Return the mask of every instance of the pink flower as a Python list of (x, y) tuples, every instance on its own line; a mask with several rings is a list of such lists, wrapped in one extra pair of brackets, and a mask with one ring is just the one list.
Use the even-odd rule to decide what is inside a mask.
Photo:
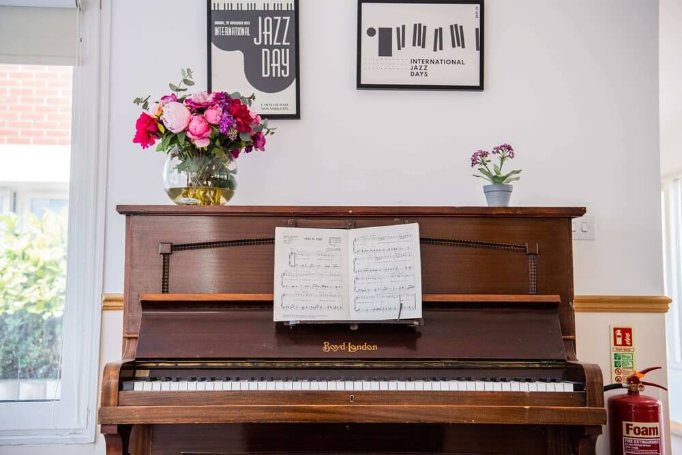
[(265, 135), (261, 132), (257, 132), (256, 134), (252, 136), (253, 145), (256, 150), (263, 151), (266, 143)]
[(252, 122), (256, 125), (261, 124), (262, 120), (260, 115), (256, 114), (254, 118), (254, 122)]
[(187, 135), (197, 147), (201, 148), (208, 146), (210, 142), (211, 126), (202, 115), (192, 115), (187, 128)]
[(179, 133), (186, 129), (190, 120), (190, 114), (189, 110), (186, 106), (179, 102), (171, 101), (166, 104), (163, 108), (163, 114), (160, 116), (163, 123), (167, 129), (174, 133)]
[(178, 99), (175, 93), (161, 97), (159, 103), (161, 106), (165, 106), (167, 104), (171, 102), (177, 102)]
[(204, 113), (204, 116), (208, 123), (213, 125), (217, 125), (220, 123), (222, 115), (222, 108), (218, 104), (214, 104), (207, 109)]
[(208, 107), (215, 103), (214, 99), (215, 95), (212, 93), (207, 92), (203, 91), (205, 92), (200, 92), (187, 97), (184, 101), (187, 106), (193, 109), (200, 109)]

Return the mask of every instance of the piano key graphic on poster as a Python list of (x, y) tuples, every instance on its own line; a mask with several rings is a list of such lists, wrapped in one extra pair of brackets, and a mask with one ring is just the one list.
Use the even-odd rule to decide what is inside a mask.
[(271, 1), (267, 0), (246, 1), (242, 0), (209, 0), (208, 36), (209, 90), (216, 91), (239, 92), (244, 96), (255, 95), (254, 108), (257, 113), (269, 118), (299, 118), (298, 49), (297, 16), (298, 0)]
[(478, 1), (420, 2), (409, 3), (362, 0), (358, 36), (359, 51), (358, 56), (358, 85), (361, 89), (373, 87), (483, 89), (482, 66), (483, 38), (482, 3)]

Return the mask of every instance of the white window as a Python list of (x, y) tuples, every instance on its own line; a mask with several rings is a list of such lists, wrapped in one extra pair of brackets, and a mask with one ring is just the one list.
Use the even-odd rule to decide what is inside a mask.
[[(29, 312), (39, 313), (48, 327), (26, 324), (19, 330), (0, 329), (0, 349), (14, 344), (26, 349), (20, 356), (13, 355), (11, 365), (2, 365), (11, 356), (0, 356), (0, 400), (0, 444), (92, 442), (95, 434), (98, 373), (100, 299), (102, 282), (104, 155), (99, 99), (101, 79), (100, 54), (104, 47), (101, 38), (107, 24), (100, 24), (101, 12), (99, 2), (80, 0), (81, 8), (57, 12), (57, 17), (73, 16), (73, 41), (78, 42), (77, 61), (61, 54), (53, 39), (40, 43), (40, 36), (55, 37), (69, 33), (68, 19), (63, 34), (49, 28), (54, 22), (50, 13), (36, 8), (0, 7), (0, 39), (0, 74), (12, 65), (27, 69), (56, 69), (62, 79), (66, 72), (73, 91), (71, 120), (72, 130), (66, 133), (46, 117), (48, 108), (35, 110), (32, 117), (38, 128), (24, 136), (33, 140), (8, 140), (15, 130), (27, 130), (28, 117), (0, 133), (0, 219), (15, 221), (0, 223), (0, 236), (7, 235), (11, 225), (18, 235), (31, 229), (40, 236), (41, 260), (51, 265), (34, 280), (52, 274), (49, 284), (32, 288), (36, 294), (9, 309), (19, 299), (0, 293), (0, 318), (27, 308), (25, 302), (34, 303)], [(50, 97), (49, 88), (29, 71), (24, 71), (23, 80), (33, 79), (34, 95), (21, 104), (11, 96), (1, 102), (1, 106), (26, 108), (38, 104), (41, 97)], [(13, 264), (3, 274), (27, 272), (8, 259), (10, 242), (0, 243), (0, 264)], [(34, 221), (41, 218), (50, 224), (38, 230)], [(10, 44), (2, 39), (4, 32), (13, 34)], [(21, 41), (24, 28), (30, 36)], [(41, 33), (31, 29), (38, 22)], [(22, 61), (22, 51), (31, 53)], [(64, 220), (63, 231), (58, 222)], [(52, 291), (57, 295), (43, 295)]]
[[(671, 296), (672, 304), (667, 315), (668, 359), (668, 384), (682, 384), (682, 310), (679, 305), (682, 301), (682, 175), (666, 179), (662, 183), (663, 228), (664, 250), (665, 285), (666, 295)], [(682, 390), (673, 386), (669, 392), (670, 416), (672, 421), (680, 423), (682, 419)]]

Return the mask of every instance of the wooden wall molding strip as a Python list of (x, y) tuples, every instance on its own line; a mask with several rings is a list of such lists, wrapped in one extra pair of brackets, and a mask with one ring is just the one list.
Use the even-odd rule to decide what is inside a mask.
[(576, 312), (622, 313), (667, 313), (671, 299), (665, 296), (625, 296), (603, 295), (580, 295), (575, 297), (574, 308)]
[(102, 311), (123, 311), (123, 294), (105, 293), (102, 297)]
[(671, 432), (677, 436), (682, 436), (682, 422), (676, 422), (671, 420), (670, 422), (670, 426)]
[[(667, 313), (671, 299), (665, 296), (624, 296), (602, 295), (580, 295), (575, 297), (574, 308), (576, 312), (622, 313)], [(102, 311), (121, 311), (123, 308), (123, 294), (108, 293), (103, 295), (102, 302)]]

